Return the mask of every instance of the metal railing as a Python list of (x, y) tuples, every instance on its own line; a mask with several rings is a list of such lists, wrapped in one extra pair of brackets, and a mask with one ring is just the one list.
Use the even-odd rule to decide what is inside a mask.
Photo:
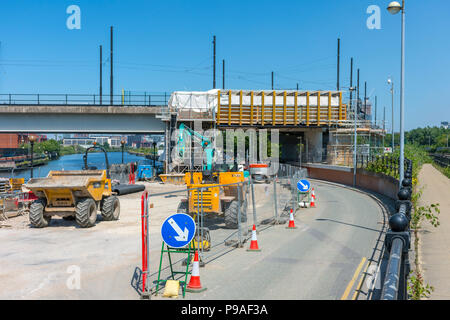
[(450, 155), (442, 154), (430, 154), (430, 155), (433, 159), (433, 161), (442, 167), (449, 167), (450, 165)]
[(408, 298), (407, 291), (407, 280), (410, 270), (409, 258), (408, 253), (410, 246), (411, 235), (409, 226), (411, 218), (411, 213), (412, 205), (411, 201), (412, 191), (412, 160), (406, 159), (406, 166), (405, 177), (402, 182), (402, 186), (398, 193), (398, 199), (396, 202), (396, 208), (398, 212), (391, 216), (389, 220), (389, 229), (385, 238), (385, 246), (389, 255), (389, 259), (382, 289), (381, 294), (381, 300), (405, 300)]
[(0, 105), (89, 105), (96, 106), (103, 105), (107, 106), (111, 105), (124, 106), (158, 106), (167, 105), (170, 97), (170, 93), (165, 92), (161, 93), (123, 94), (112, 96), (112, 102), (110, 95), (88, 94), (0, 94)]

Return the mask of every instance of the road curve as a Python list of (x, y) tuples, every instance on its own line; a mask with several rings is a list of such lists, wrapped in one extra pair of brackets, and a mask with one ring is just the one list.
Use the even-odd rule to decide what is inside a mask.
[(208, 289), (201, 293), (188, 293), (185, 299), (257, 299), (351, 299), (356, 297), (355, 290), (359, 285), (367, 282), (361, 276), (367, 268), (380, 243), (379, 239), (385, 224), (385, 218), (381, 206), (369, 195), (340, 186), (314, 180), (317, 208), (299, 209), (295, 217), (297, 229), (288, 231), (283, 225), (274, 226), (258, 234), (258, 243), (262, 252), (248, 252), (244, 249), (237, 249), (206, 264), (206, 268), (201, 268), (201, 282)]

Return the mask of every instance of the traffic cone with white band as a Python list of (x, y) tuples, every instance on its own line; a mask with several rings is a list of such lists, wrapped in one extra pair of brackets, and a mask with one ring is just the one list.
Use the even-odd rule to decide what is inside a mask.
[(296, 229), (295, 223), (293, 215), (293, 209), (291, 209), (290, 213), (290, 217), (288, 226), (285, 228), (290, 229)]
[(198, 251), (196, 249), (194, 257), (193, 266), (193, 267), (189, 284), (187, 286), (186, 291), (191, 292), (201, 292), (205, 290), (206, 290), (206, 288), (202, 288), (201, 282), (200, 282), (199, 261)]
[(312, 192), (311, 197), (315, 200), (316, 200), (315, 191), (314, 193), (314, 188), (312, 188)]
[(311, 208), (315, 208), (316, 207), (315, 204), (315, 197), (314, 192), (311, 196), (310, 206)]
[(251, 242), (250, 244), (250, 248), (246, 250), (249, 251), (261, 251), (258, 246), (257, 239), (256, 231), (256, 227), (257, 226), (253, 225), (252, 234)]

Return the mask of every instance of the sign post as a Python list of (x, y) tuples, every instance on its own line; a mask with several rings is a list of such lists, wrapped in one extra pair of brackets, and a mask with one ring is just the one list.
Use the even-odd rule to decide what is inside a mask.
[[(184, 281), (180, 281), (181, 286), (182, 284), (183, 297), (185, 297), (187, 278), (190, 273), (188, 269), (191, 258), (191, 253), (195, 250), (191, 242), (195, 235), (196, 229), (195, 221), (188, 215), (179, 213), (168, 217), (161, 226), (161, 235), (163, 240), (160, 259), (156, 292), (158, 292), (160, 282), (164, 282), (167, 280), (161, 280), (161, 275), (163, 254), (167, 252), (171, 274), (171, 278), (175, 281), (175, 274), (185, 274)], [(183, 271), (173, 271), (171, 253), (183, 253), (188, 255), (187, 258), (186, 269)]]
[(308, 202), (310, 202), (310, 196), (311, 184), (308, 180), (304, 179), (302, 179), (297, 182), (297, 191), (298, 189), (297, 196), (297, 200), (299, 207), (302, 207), (302, 203), (306, 202), (304, 200), (306, 196)]

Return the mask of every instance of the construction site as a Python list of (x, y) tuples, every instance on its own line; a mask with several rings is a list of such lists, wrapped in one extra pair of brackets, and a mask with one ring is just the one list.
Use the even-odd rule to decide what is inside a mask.
[[(298, 182), (308, 178), (308, 165), (315, 164), (352, 168), (356, 125), (358, 156), (383, 154), (382, 141), (386, 132), (366, 118), (368, 114), (360, 113), (355, 123), (354, 112), (344, 100), (342, 91), (255, 91), (214, 89), (206, 92), (173, 92), (165, 109), (155, 116), (165, 125), (165, 151), (159, 160), (163, 161), (164, 172), (160, 174), (150, 164), (147, 175), (136, 177), (143, 169), (132, 164), (120, 167), (109, 165), (106, 151), (96, 144), (86, 150), (83, 168), (77, 171), (51, 171), (46, 178), (4, 180), (0, 203), (1, 231), (5, 238), (1, 254), (9, 257), (3, 264), (4, 273), (12, 272), (19, 260), (29, 266), (4, 284), (3, 299), (53, 299), (62, 297), (72, 299), (163, 299), (167, 297), (197, 298), (192, 293), (201, 292), (201, 297), (216, 299), (233, 298), (205, 290), (198, 278), (199, 268), (207, 270), (214, 267), (216, 260), (221, 261), (237, 254), (236, 259), (247, 259), (238, 251), (248, 246), (247, 251), (261, 251), (255, 236), (279, 237), (283, 225), (296, 230), (295, 224), (312, 219), (311, 212), (317, 211), (315, 189), (319, 194), (328, 192), (325, 185), (317, 181), (305, 192), (299, 192)], [(170, 215), (190, 215), (195, 228), (177, 235), (189, 234), (189, 242), (178, 248), (168, 244), (159, 234)], [(83, 290), (74, 290), (80, 283), (60, 282), (78, 268), (90, 276), (83, 279)], [(91, 150), (103, 151), (105, 158), (104, 169), (90, 166), (88, 156)], [(51, 250), (53, 246), (70, 248), (71, 256), (67, 257), (63, 250)], [(35, 243), (46, 243), (46, 251), (36, 251)], [(18, 281), (28, 284), (22, 290), (13, 290)], [(91, 241), (102, 244), (97, 250), (91, 250)], [(109, 275), (117, 279), (112, 282), (101, 280)], [(81, 232), (84, 240), (73, 242)], [(55, 271), (49, 274), (47, 268), (50, 263)], [(212, 271), (214, 282), (221, 276)], [(20, 253), (13, 253), (17, 245), (21, 248)]]

